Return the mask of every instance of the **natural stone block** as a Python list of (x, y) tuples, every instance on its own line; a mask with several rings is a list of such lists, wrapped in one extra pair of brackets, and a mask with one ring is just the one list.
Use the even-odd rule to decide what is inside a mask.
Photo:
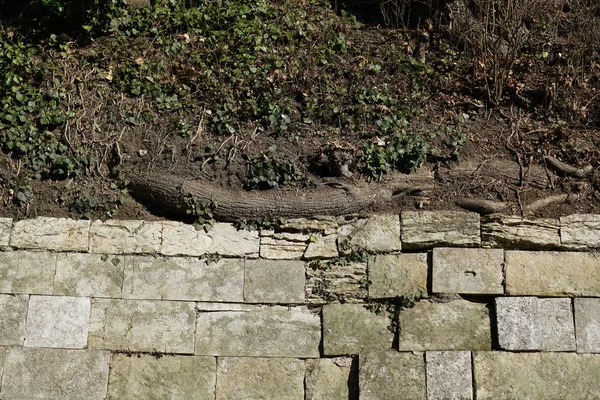
[(491, 348), (491, 333), (489, 313), (486, 304), (470, 302), (465, 300), (455, 300), (444, 303), (435, 303), (428, 301), (420, 301), (414, 307), (401, 310), (399, 317), (400, 334), (399, 339), (399, 350), (404, 351), (441, 350), (487, 350)]
[(567, 247), (576, 249), (595, 248), (600, 248), (600, 215), (582, 214), (575, 214), (560, 218), (560, 233), (562, 245)]
[(400, 220), (396, 213), (391, 215), (376, 215), (366, 219), (362, 219), (357, 221), (352, 224), (345, 225), (339, 228), (338, 248), (342, 254), (349, 254), (354, 251), (358, 251), (365, 250), (371, 252), (378, 253), (400, 251), (402, 247), (400, 239)]
[(316, 304), (323, 304), (336, 301), (347, 303), (352, 303), (363, 302), (367, 297), (367, 263), (359, 262), (346, 263), (317, 261), (312, 261), (306, 270), (306, 298), (309, 303)]
[(453, 211), (402, 211), (401, 218), (402, 244), (405, 249), (430, 249), (434, 247), (446, 246), (451, 247), (460, 247), (479, 246), (481, 241), (480, 232), (480, 218), (479, 214), (467, 212)]
[(89, 237), (90, 221), (84, 220), (75, 220), (63, 218), (55, 218), (39, 217), (35, 219), (23, 220), (16, 222), (13, 228), (10, 241), (10, 246), (25, 249), (41, 249), (61, 251), (88, 251)]
[(203, 230), (196, 230), (193, 225), (168, 221), (163, 222), (163, 241), (161, 253), (165, 255), (180, 255), (199, 256), (207, 254), (217, 254), (222, 256), (235, 257), (258, 257), (260, 243), (257, 231), (237, 230), (232, 224), (226, 223), (216, 223), (207, 233)]
[[(25, 335), (25, 326), (28, 304), (28, 296), (20, 295), (0, 295), (0, 346), (22, 346)], [(2, 364), (0, 364), (0, 372)]]
[(159, 253), (160, 249), (162, 234), (163, 223), (137, 220), (108, 220), (104, 222), (98, 220), (91, 222), (90, 235), (90, 252), (94, 253), (109, 254)]
[(307, 231), (312, 232), (336, 229), (344, 219), (344, 217), (327, 216), (324, 216), (313, 219), (299, 218), (289, 219), (280, 225), (280, 229), (288, 231), (298, 231), (302, 232)]
[(2, 399), (7, 400), (41, 399), (48, 400), (80, 399), (99, 400), (104, 400), (106, 395), (109, 370), (110, 353), (106, 351), (50, 349), (16, 348), (9, 348), (6, 357), (2, 382)]
[(9, 246), (10, 236), (13, 223), (13, 222), (12, 218), (0, 218), (0, 248), (5, 248)]
[(205, 311), (209, 312), (218, 311), (243, 311), (245, 312), (250, 311), (254, 311), (261, 308), (255, 305), (249, 304), (220, 303), (208, 303), (200, 302), (196, 304), (196, 311), (199, 312)]
[(304, 378), (305, 368), (304, 361), (295, 359), (244, 358), (240, 357), (231, 358), (230, 357), (218, 358), (217, 365), (217, 400), (229, 400), (233, 399), (240, 400), (265, 399), (298, 400), (304, 400)]
[(323, 352), (327, 356), (358, 354), (370, 350), (386, 350), (392, 347), (394, 332), (390, 330), (391, 320), (385, 311), (381, 310), (379, 314), (366, 308), (360, 304), (330, 304), (323, 307)]
[(575, 351), (576, 347), (574, 318), (572, 310), (571, 299), (567, 298), (550, 298), (546, 299), (538, 299), (538, 309), (541, 337), (541, 349), (545, 351)]
[(313, 238), (309, 243), (304, 254), (303, 258), (308, 260), (333, 258), (338, 257), (337, 240), (337, 235), (328, 235), (324, 236), (318, 235), (313, 235), (312, 238)]
[(575, 298), (574, 303), (575, 322), (577, 351), (579, 353), (600, 353), (600, 299), (582, 298)]
[(31, 296), (27, 316), (26, 338), (24, 343), (25, 347), (42, 347), (65, 348), (84, 348), (87, 344), (88, 331), (90, 315), (90, 299), (82, 297), (44, 296)]
[(244, 295), (244, 301), (248, 303), (279, 303), (283, 304), (304, 303), (304, 298), (305, 270), (304, 263), (297, 261), (279, 261), (257, 260), (248, 260), (245, 264)]
[(400, 352), (388, 351), (386, 352), (373, 352), (360, 355), (359, 365), (360, 400), (402, 399), (407, 400), (426, 400), (426, 374), (423, 353), (413, 352)]
[(312, 359), (306, 360), (306, 375), (305, 380), (306, 400), (346, 400), (358, 398), (358, 377), (352, 376), (352, 358), (348, 357), (342, 358), (330, 358)]
[(209, 312), (199, 313), (197, 318), (196, 337), (196, 347), (195, 351), (197, 355), (248, 357), (286, 357), (309, 358), (319, 357), (319, 346), (321, 334), (320, 317), (304, 307), (257, 307), (253, 310), (245, 312)]
[(537, 298), (533, 297), (499, 297), (495, 298), (498, 336), (498, 341), (501, 348), (507, 350), (537, 350), (541, 349), (541, 338)]
[(108, 387), (108, 399), (118, 400), (122, 399), (135, 400), (161, 399), (180, 400), (214, 400), (216, 383), (216, 359), (212, 357), (174, 356), (166, 356), (158, 358), (149, 355), (135, 356), (120, 354), (114, 354), (111, 364), (111, 369)]
[(600, 296), (600, 259), (595, 254), (575, 252), (545, 252), (505, 251), (506, 273), (506, 292), (510, 295), (560, 296)]
[(309, 235), (300, 233), (290, 233), (286, 232), (280, 233), (275, 233), (272, 231), (261, 231), (260, 252), (260, 257), (268, 259), (276, 259), (283, 260), (300, 259), (307, 248), (307, 244), (309, 240)]
[(243, 302), (244, 268), (244, 261), (237, 259), (222, 259), (216, 262), (210, 262), (196, 258), (177, 257), (157, 258), (149, 256), (133, 256), (125, 258), (125, 275), (123, 287), (123, 297), (132, 299), (161, 300), (213, 301), (218, 302)]
[(370, 299), (393, 298), (398, 296), (410, 298), (417, 298), (427, 294), (427, 282), (428, 266), (426, 253), (418, 253), (414, 254), (382, 255), (370, 257), (368, 261), (369, 295)]
[(96, 254), (66, 253), (61, 253), (57, 255), (56, 270), (53, 293), (54, 295), (120, 298), (123, 284), (124, 264), (121, 258), (114, 256), (103, 256)]
[(432, 288), (434, 293), (486, 294), (504, 294), (503, 282), (504, 278), (503, 274), (504, 252), (499, 249), (467, 249), (445, 248), (437, 248), (433, 250), (432, 263)]
[(113, 350), (126, 350), (146, 352), (183, 353), (190, 354), (194, 353), (194, 337), (195, 315), (194, 303), (188, 302), (181, 302), (95, 299), (92, 304), (90, 320), (89, 347)]
[(538, 218), (534, 219), (498, 214), (494, 214), (484, 218), (481, 226), (482, 236), (482, 243), (484, 246), (497, 247), (508, 249), (555, 249), (560, 247), (559, 222), (557, 219), (546, 219)]
[(427, 391), (427, 400), (443, 400), (447, 399), (466, 400), (473, 400), (472, 382), (471, 353), (467, 351), (434, 351), (426, 353)]
[(20, 251), (8, 252), (0, 252), (0, 292), (16, 294), (20, 293), (27, 294), (52, 294), (56, 263), (56, 253)]

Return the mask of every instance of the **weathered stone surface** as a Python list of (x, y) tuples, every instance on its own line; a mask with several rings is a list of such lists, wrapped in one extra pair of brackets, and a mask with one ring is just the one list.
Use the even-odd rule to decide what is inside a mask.
[(476, 396), (477, 400), (496, 399), (595, 399), (600, 397), (600, 387), (597, 380), (600, 375), (600, 356), (594, 355), (578, 355), (574, 353), (523, 353), (501, 352), (476, 352), (474, 356), (474, 376)]
[(445, 248), (434, 248), (432, 259), (432, 288), (434, 293), (486, 294), (504, 294), (503, 277), (504, 251), (499, 249), (467, 249)]
[(244, 358), (240, 357), (231, 358), (230, 357), (218, 358), (217, 365), (217, 400), (229, 400), (233, 399), (240, 400), (266, 399), (299, 400), (304, 400), (304, 378), (305, 368), (304, 361), (295, 359)]
[(336, 229), (343, 220), (343, 217), (325, 216), (314, 219), (307, 219), (303, 218), (289, 219), (284, 223), (280, 225), (280, 229), (284, 230), (299, 231), (322, 231), (332, 229)]
[(527, 218), (498, 214), (494, 214), (484, 218), (481, 225), (482, 237), (482, 243), (484, 246), (499, 247), (506, 249), (556, 249), (560, 247), (559, 223), (558, 219)]
[(477, 246), (481, 243), (480, 230), (480, 219), (479, 214), (466, 212), (454, 211), (402, 211), (401, 218), (402, 244), (405, 249), (428, 249), (439, 246), (460, 247)]
[(244, 293), (244, 301), (248, 303), (270, 303), (291, 304), (304, 302), (305, 269), (304, 262), (294, 261), (247, 260), (245, 264)]
[(584, 298), (576, 298), (574, 301), (575, 325), (576, 332), (577, 350), (578, 353), (600, 353), (600, 299)]
[(337, 235), (328, 235), (324, 236), (318, 235), (314, 235), (312, 240), (309, 243), (304, 254), (303, 258), (308, 260), (333, 258), (338, 256), (337, 241)]
[(330, 304), (323, 307), (323, 351), (326, 356), (346, 355), (357, 354), (371, 350), (386, 350), (391, 348), (394, 334), (390, 329), (391, 321), (386, 312), (382, 310), (379, 315), (359, 304)]
[(340, 301), (346, 303), (352, 303), (363, 302), (367, 297), (367, 263), (363, 263), (359, 262), (346, 264), (342, 263), (332, 263), (324, 261), (312, 261), (306, 270), (306, 299), (309, 303), (316, 304), (322, 304), (336, 301)]
[(498, 336), (498, 341), (501, 348), (507, 350), (539, 350), (541, 347), (541, 337), (537, 298), (533, 297), (499, 297), (495, 299)]
[(83, 297), (49, 296), (31, 296), (27, 316), (25, 347), (42, 347), (65, 348), (84, 348), (87, 344), (88, 331), (90, 315), (90, 299)]
[(260, 257), (268, 259), (276, 259), (283, 260), (300, 259), (307, 248), (307, 244), (309, 239), (309, 235), (294, 233), (282, 233), (264, 232), (261, 233), (260, 246)]
[(576, 351), (576, 346), (574, 320), (570, 298), (549, 298), (547, 299), (538, 299), (538, 309), (541, 337), (541, 349), (545, 351)]
[(125, 277), (123, 287), (123, 297), (132, 299), (163, 300), (213, 301), (218, 302), (243, 302), (244, 268), (244, 261), (237, 259), (222, 259), (216, 262), (208, 262), (197, 258), (177, 257), (160, 258), (140, 256), (134, 256), (125, 258)]
[(409, 400), (426, 400), (426, 378), (425, 365), (423, 353), (386, 351), (361, 354), (359, 361), (360, 366), (359, 371), (360, 400), (398, 399)]
[(39, 252), (19, 251), (9, 252), (0, 252), (0, 292), (18, 294), (18, 293), (29, 294), (52, 294), (52, 290), (56, 264), (56, 253)]
[(10, 242), (10, 246), (18, 248), (29, 249), (41, 249), (63, 251), (88, 251), (89, 237), (90, 221), (84, 220), (76, 220), (61, 218), (55, 218), (39, 217), (35, 219), (22, 220), (15, 223), (12, 232)]
[(97, 220), (92, 222), (90, 229), (90, 252), (104, 254), (123, 254), (156, 253), (160, 251), (163, 223), (137, 220), (108, 220), (104, 222)]
[(352, 358), (346, 357), (342, 358), (332, 358), (312, 359), (306, 360), (306, 375), (305, 380), (306, 400), (341, 400), (358, 399), (358, 377), (352, 377)]
[(354, 251), (365, 250), (378, 253), (398, 251), (402, 249), (400, 238), (400, 222), (398, 214), (390, 215), (376, 215), (366, 219), (359, 220), (351, 224), (345, 225), (339, 228), (338, 247), (341, 254), (348, 254)]
[(205, 311), (210, 311), (208, 312), (217, 311), (253, 311), (259, 309), (256, 305), (250, 304), (245, 304), (223, 303), (205, 303), (201, 302), (196, 304), (196, 311), (200, 312)]
[[(25, 326), (28, 304), (28, 296), (20, 295), (0, 295), (0, 346), (22, 346), (25, 335)], [(0, 372), (2, 364), (0, 364)]]
[(122, 290), (123, 282), (124, 266), (123, 259), (115, 256), (102, 256), (97, 254), (65, 253), (61, 253), (57, 255), (53, 294), (64, 296), (78, 296), (99, 297), (120, 298)]
[(567, 247), (576, 249), (595, 248), (600, 248), (600, 215), (582, 214), (575, 214), (560, 218), (560, 233), (562, 245)]
[(491, 345), (491, 336), (489, 312), (485, 304), (471, 302), (464, 300), (456, 300), (445, 303), (435, 303), (428, 301), (420, 301), (412, 308), (401, 310), (399, 317), (400, 330), (399, 343), (399, 351), (444, 350), (489, 350)]
[(0, 218), (0, 248), (4, 248), (8, 246), (9, 246), (10, 236), (13, 222), (12, 218)]
[(600, 258), (590, 253), (568, 252), (545, 252), (505, 251), (506, 273), (506, 292), (510, 295), (560, 296), (600, 296)]
[(427, 294), (427, 280), (428, 266), (426, 253), (418, 253), (414, 254), (380, 255), (370, 257), (368, 261), (369, 297), (373, 299), (392, 298), (399, 296), (410, 298), (417, 298)]
[(319, 346), (321, 334), (320, 317), (304, 307), (257, 307), (253, 311), (212, 312), (199, 313), (197, 318), (196, 337), (196, 355), (202, 355), (244, 357), (287, 357), (310, 358), (319, 357)]
[(427, 391), (427, 400), (444, 400), (448, 399), (463, 400), (469, 400), (473, 399), (472, 380), (471, 353), (467, 351), (434, 351), (426, 353)]
[(212, 357), (174, 356), (166, 356), (159, 358), (147, 355), (143, 356), (135, 356), (119, 354), (115, 354), (111, 362), (111, 368), (108, 389), (108, 399), (121, 400), (121, 399), (158, 400), (168, 399), (173, 400), (214, 400), (215, 396), (216, 376), (216, 359)]
[(90, 320), (89, 347), (113, 350), (125, 350), (150, 352), (181, 353), (192, 354), (194, 350), (194, 332), (195, 316), (194, 303), (188, 302), (147, 301), (139, 300), (117, 300), (95, 299), (92, 304)]
[(161, 253), (165, 255), (179, 255), (200, 256), (206, 254), (217, 254), (222, 256), (237, 257), (258, 257), (260, 243), (257, 231), (237, 230), (232, 224), (226, 223), (216, 223), (207, 233), (203, 230), (197, 231), (192, 225), (168, 221), (163, 222), (163, 241)]
[(50, 349), (16, 348), (9, 348), (6, 357), (2, 382), (2, 399), (9, 400), (39, 399), (50, 400), (69, 400), (73, 399), (105, 400), (109, 370), (110, 353), (106, 351)]

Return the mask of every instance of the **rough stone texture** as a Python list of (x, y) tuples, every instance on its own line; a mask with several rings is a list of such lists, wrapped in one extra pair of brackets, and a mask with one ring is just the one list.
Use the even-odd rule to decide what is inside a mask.
[(245, 400), (264, 399), (293, 400), (304, 400), (304, 380), (305, 366), (304, 361), (295, 359), (242, 358), (232, 358), (224, 357), (217, 360), (217, 400)]
[(401, 218), (402, 244), (405, 249), (428, 249), (439, 246), (460, 247), (478, 246), (481, 242), (480, 231), (480, 218), (479, 214), (467, 212), (453, 211), (402, 211)]
[(197, 355), (227, 356), (244, 357), (286, 357), (309, 358), (319, 357), (319, 346), (321, 334), (320, 317), (305, 307), (256, 307), (253, 311), (211, 312), (200, 313), (197, 318), (196, 337), (196, 347), (195, 351)]
[(574, 301), (575, 325), (576, 332), (577, 350), (578, 353), (600, 353), (600, 299), (582, 298), (576, 298)]
[(432, 263), (432, 288), (434, 293), (486, 294), (504, 294), (503, 282), (504, 278), (503, 274), (504, 252), (499, 249), (467, 249), (445, 248), (437, 248), (433, 250)]
[(87, 345), (87, 341), (90, 313), (90, 299), (83, 297), (45, 296), (31, 296), (27, 316), (26, 335), (24, 347), (39, 347), (68, 348), (72, 349), (83, 348)]
[(344, 217), (325, 216), (314, 219), (310, 219), (300, 218), (289, 219), (284, 223), (280, 224), (280, 229), (284, 230), (297, 231), (309, 231), (313, 232), (318, 231), (323, 231), (332, 229), (336, 229), (340, 223), (344, 221)]
[[(28, 304), (28, 296), (20, 295), (0, 295), (0, 346), (22, 346), (25, 335), (25, 326)], [(0, 363), (0, 371), (2, 365)]]
[(575, 351), (576, 347), (574, 318), (572, 308), (571, 299), (567, 298), (551, 298), (547, 299), (538, 299), (538, 309), (541, 338), (541, 349), (544, 351)]
[(199, 302), (201, 303), (196, 303), (196, 312), (209, 311), (209, 312), (216, 311), (244, 311), (244, 312), (256, 310), (260, 308), (255, 305), (249, 304), (244, 304), (222, 303), (205, 303)]
[(499, 297), (495, 299), (497, 323), (498, 341), (501, 348), (507, 350), (537, 350), (541, 349), (541, 337), (537, 298), (533, 297)]
[(53, 293), (54, 295), (120, 298), (122, 290), (123, 282), (124, 264), (121, 258), (114, 256), (103, 256), (96, 254), (64, 253), (57, 254), (56, 271)]
[(391, 323), (386, 312), (382, 310), (379, 315), (359, 304), (330, 304), (323, 307), (323, 351), (326, 356), (346, 355), (357, 354), (371, 350), (386, 350), (391, 348), (394, 334), (389, 328)]
[(427, 294), (427, 282), (428, 266), (426, 253), (417, 253), (415, 254), (383, 255), (379, 255), (369, 258), (368, 265), (368, 276), (370, 283), (368, 290), (370, 299), (392, 298), (399, 296), (410, 298), (417, 298)]
[(346, 357), (342, 358), (311, 359), (306, 360), (306, 373), (305, 382), (306, 400), (347, 400), (358, 399), (358, 381), (351, 376), (352, 362), (352, 358)]
[(2, 382), (2, 400), (11, 400), (39, 399), (50, 400), (73, 400), (78, 399), (105, 400), (109, 370), (110, 353), (106, 351), (53, 349), (9, 348), (6, 357)]
[(12, 218), (0, 218), (0, 248), (5, 248), (9, 245), (10, 237), (12, 226), (13, 221)]
[(476, 396), (478, 400), (494, 399), (595, 399), (600, 398), (600, 387), (597, 380), (600, 375), (600, 356), (594, 355), (578, 355), (574, 353), (522, 353), (500, 352), (476, 352), (474, 356), (474, 375)]
[(505, 251), (506, 272), (506, 292), (510, 295), (560, 296), (600, 296), (600, 257), (590, 253), (568, 252), (547, 252)]
[(173, 400), (214, 400), (215, 396), (216, 376), (216, 359), (212, 357), (168, 356), (157, 358), (149, 355), (139, 356), (134, 356), (119, 354), (115, 354), (112, 359), (108, 390), (108, 399), (121, 400), (121, 399), (158, 400), (168, 399)]
[(75, 220), (63, 218), (55, 218), (39, 217), (35, 219), (22, 220), (15, 223), (12, 232), (10, 242), (10, 246), (18, 248), (29, 249), (41, 249), (61, 251), (88, 251), (89, 237), (90, 221), (84, 220)]
[(168, 221), (163, 222), (163, 241), (161, 253), (165, 255), (179, 255), (200, 256), (206, 254), (217, 254), (222, 256), (235, 257), (258, 257), (260, 243), (257, 231), (237, 230), (232, 224), (226, 223), (216, 223), (208, 233), (203, 230), (197, 231), (192, 225)]
[(506, 249), (556, 249), (560, 247), (559, 222), (557, 219), (544, 219), (540, 218), (532, 219), (519, 216), (513, 216), (494, 214), (484, 218), (481, 225), (482, 237), (482, 243), (484, 246), (499, 247)]
[(360, 366), (359, 373), (360, 399), (365, 400), (399, 399), (406, 400), (426, 400), (426, 378), (425, 365), (423, 353), (413, 352), (402, 352), (388, 351), (386, 352), (376, 352), (361, 354), (359, 361)]
[(600, 215), (580, 214), (575, 214), (560, 218), (560, 233), (562, 245), (571, 248), (581, 249), (584, 248), (600, 248)]
[(445, 303), (434, 303), (427, 301), (420, 301), (412, 308), (401, 310), (399, 317), (400, 334), (399, 339), (399, 350), (404, 351), (439, 350), (489, 350), (491, 345), (491, 336), (489, 312), (485, 304), (471, 302), (464, 300), (456, 300)]
[(149, 352), (182, 353), (192, 354), (194, 350), (194, 332), (195, 316), (194, 303), (186, 302), (177, 302), (130, 300), (117, 300), (95, 299), (92, 304), (90, 320), (89, 347), (113, 350), (125, 350)]
[(352, 303), (363, 302), (367, 297), (367, 289), (365, 284), (367, 279), (367, 263), (363, 263), (359, 262), (346, 264), (342, 263), (332, 263), (324, 261), (312, 261), (306, 270), (306, 299), (309, 303), (316, 304), (322, 304), (335, 301), (340, 301), (346, 303)]
[(163, 300), (176, 300), (230, 302), (243, 302), (244, 268), (244, 261), (237, 259), (222, 259), (216, 262), (208, 262), (197, 258), (177, 257), (160, 258), (139, 256), (125, 258), (125, 275), (123, 287), (123, 297), (132, 299)]
[(434, 351), (426, 353), (427, 395), (427, 400), (444, 400), (448, 399), (459, 400), (473, 400), (471, 357), (471, 353), (467, 351)]
[(52, 294), (56, 263), (56, 254), (44, 252), (14, 251), (16, 252), (0, 252), (0, 292), (5, 293), (17, 294), (21, 293), (26, 294)]
[(272, 231), (261, 231), (260, 250), (260, 255), (262, 258), (284, 260), (298, 259), (302, 257), (306, 249), (310, 236), (306, 234), (298, 233), (290, 233), (286, 232), (280, 233), (275, 233)]
[(248, 303), (275, 303), (286, 304), (303, 303), (304, 299), (305, 269), (303, 262), (295, 261), (247, 260), (245, 264), (244, 293), (244, 301)]
[(318, 235), (314, 235), (313, 240), (309, 242), (305, 252), (303, 258), (308, 260), (333, 258), (338, 257), (337, 240), (337, 235), (328, 235), (324, 236)]
[(359, 220), (351, 224), (345, 225), (339, 228), (338, 247), (341, 254), (348, 254), (354, 251), (358, 251), (365, 250), (378, 253), (400, 251), (402, 247), (400, 239), (400, 222), (398, 214), (390, 215), (376, 215), (366, 219)]
[(109, 254), (156, 253), (160, 251), (163, 223), (135, 220), (108, 220), (104, 222), (97, 220), (92, 222), (90, 229), (90, 252), (94, 253)]

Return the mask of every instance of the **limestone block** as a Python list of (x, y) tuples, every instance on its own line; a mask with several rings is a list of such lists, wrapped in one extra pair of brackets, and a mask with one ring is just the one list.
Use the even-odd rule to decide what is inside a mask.
[(524, 218), (520, 216), (511, 216), (499, 214), (494, 214), (484, 218), (481, 225), (482, 237), (482, 243), (484, 246), (497, 247), (507, 249), (537, 250), (550, 249), (555, 249), (560, 247), (559, 223), (558, 219)]
[(399, 345), (399, 351), (448, 350), (487, 350), (491, 348), (491, 333), (489, 312), (485, 304), (471, 302), (464, 300), (456, 300), (444, 303), (435, 303), (428, 301), (420, 301), (412, 308), (400, 310), (399, 321), (400, 328)]
[(0, 292), (4, 293), (23, 294), (52, 294), (53, 288), (52, 289), (56, 266), (56, 253), (21, 251), (0, 252)]
[(410, 298), (417, 298), (427, 294), (427, 283), (428, 265), (426, 253), (417, 253), (413, 254), (381, 255), (370, 257), (368, 261), (369, 295), (371, 299), (393, 298), (399, 296)]
[(120, 354), (115, 354), (112, 360), (108, 388), (108, 400), (119, 400), (123, 399), (134, 400), (160, 400), (164, 399), (177, 400), (214, 400), (215, 396), (216, 376), (216, 359), (212, 357), (174, 356), (166, 356), (158, 358), (149, 355), (135, 356)]
[(480, 232), (480, 218), (479, 214), (467, 212), (455, 211), (402, 211), (401, 218), (402, 244), (405, 249), (429, 249), (442, 246), (453, 247), (460, 247), (479, 246), (481, 241)]
[(31, 296), (27, 316), (26, 335), (24, 347), (44, 347), (76, 349), (85, 347), (87, 343), (90, 314), (90, 298), (80, 297), (52, 296)]
[(545, 351), (576, 351), (575, 330), (571, 299), (567, 298), (548, 298), (546, 299), (538, 299), (538, 309), (541, 337), (541, 349)]
[(55, 218), (39, 217), (35, 219), (22, 220), (15, 223), (12, 232), (10, 242), (10, 246), (24, 249), (40, 249), (60, 251), (88, 251), (90, 222), (86, 220), (75, 220), (63, 218)]
[(466, 400), (473, 400), (471, 357), (471, 353), (467, 351), (432, 351), (426, 353), (427, 393), (427, 400), (443, 400), (447, 399)]
[(123, 287), (123, 297), (131, 299), (162, 300), (204, 301), (227, 302), (243, 302), (244, 268), (244, 261), (237, 259), (221, 259), (216, 262), (209, 262), (197, 258), (179, 257), (156, 258), (149, 256), (133, 256), (125, 258), (125, 275)]
[(498, 336), (498, 341), (501, 348), (507, 350), (541, 350), (541, 337), (537, 298), (533, 297), (499, 297), (495, 299)]
[(110, 353), (109, 351), (23, 348), (9, 348), (6, 356), (2, 386), (2, 399), (9, 400), (39, 399), (50, 400), (84, 399), (95, 400), (104, 400), (106, 395), (109, 370)]
[(402, 399), (407, 400), (426, 400), (426, 380), (425, 363), (423, 353), (386, 351), (387, 352), (373, 352), (361, 354), (359, 360), (359, 376), (360, 400)]
[(53, 293), (54, 295), (120, 298), (123, 284), (124, 265), (122, 257), (114, 256), (107, 256), (96, 254), (68, 253), (61, 253), (57, 255), (56, 270)]
[(257, 307), (250, 311), (212, 312), (199, 313), (197, 318), (195, 355), (229, 356), (236, 357), (286, 357), (309, 358), (319, 357), (319, 346), (321, 335), (320, 317), (304, 307)]
[(5, 248), (9, 246), (10, 237), (12, 228), (13, 222), (12, 218), (0, 218), (0, 248)]
[(306, 360), (306, 375), (305, 380), (306, 400), (345, 400), (358, 398), (358, 377), (353, 376), (352, 365), (352, 358), (347, 357), (341, 358), (332, 358), (310, 359)]
[(600, 215), (582, 214), (575, 214), (560, 218), (560, 233), (562, 245), (567, 247), (576, 249), (595, 248), (600, 248)]
[(499, 249), (467, 249), (445, 248), (437, 248), (433, 250), (432, 263), (432, 288), (434, 293), (486, 294), (504, 294), (503, 279), (504, 251)]
[(25, 326), (29, 297), (24, 295), (0, 295), (0, 346), (22, 346), (25, 336)]
[(306, 234), (298, 233), (289, 233), (285, 232), (281, 233), (268, 232), (261, 232), (260, 249), (260, 257), (268, 259), (276, 259), (283, 260), (300, 259), (307, 248), (307, 244), (310, 236)]
[(364, 250), (375, 253), (379, 253), (399, 251), (402, 249), (400, 238), (400, 220), (397, 214), (389, 215), (376, 215), (366, 219), (362, 219), (357, 221), (352, 224), (345, 225), (339, 228), (338, 247), (341, 254), (349, 254), (354, 251), (359, 251)]
[(307, 231), (312, 232), (336, 229), (343, 220), (343, 217), (324, 216), (313, 219), (299, 218), (289, 219), (280, 225), (280, 229), (288, 231)]
[(600, 299), (584, 298), (576, 298), (574, 301), (575, 323), (577, 346), (577, 353), (600, 353)]
[(210, 312), (215, 311), (244, 311), (244, 312), (256, 310), (260, 308), (255, 305), (249, 304), (220, 303), (210, 303), (200, 302), (196, 304), (196, 311), (199, 312), (206, 311)]
[(318, 235), (313, 235), (311, 240), (308, 245), (304, 254), (303, 258), (308, 260), (333, 258), (338, 257), (337, 240), (337, 235), (328, 235), (324, 236)]
[(244, 293), (244, 301), (248, 303), (268, 303), (291, 304), (304, 302), (305, 270), (304, 263), (296, 261), (247, 260), (245, 264)]
[(336, 301), (347, 303), (358, 303), (363, 302), (367, 297), (367, 263), (359, 262), (347, 263), (341, 263), (321, 261), (312, 261), (306, 270), (306, 298), (309, 303), (316, 304), (323, 304)]
[(193, 354), (194, 350), (194, 337), (195, 315), (194, 303), (188, 302), (175, 302), (159, 301), (94, 299), (91, 308), (89, 339), (89, 347), (113, 350), (129, 350), (133, 351)]
[(326, 356), (347, 355), (359, 354), (365, 351), (376, 350), (386, 350), (392, 347), (394, 332), (390, 330), (391, 320), (385, 310), (380, 310), (377, 314), (374, 310), (370, 310), (359, 304), (328, 304), (323, 307), (323, 351)]
[(160, 251), (163, 223), (159, 221), (155, 222), (136, 220), (108, 220), (104, 222), (97, 220), (91, 223), (90, 232), (90, 252), (104, 254), (124, 254), (157, 253)]

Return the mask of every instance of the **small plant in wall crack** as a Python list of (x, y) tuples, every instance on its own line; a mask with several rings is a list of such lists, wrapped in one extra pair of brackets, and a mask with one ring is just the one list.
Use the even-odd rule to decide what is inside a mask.
[(197, 196), (185, 196), (184, 199), (187, 207), (186, 212), (187, 214), (196, 218), (193, 224), (196, 230), (203, 230), (207, 232), (211, 229), (216, 222), (213, 215), (213, 211), (216, 205), (213, 201), (200, 200)]

